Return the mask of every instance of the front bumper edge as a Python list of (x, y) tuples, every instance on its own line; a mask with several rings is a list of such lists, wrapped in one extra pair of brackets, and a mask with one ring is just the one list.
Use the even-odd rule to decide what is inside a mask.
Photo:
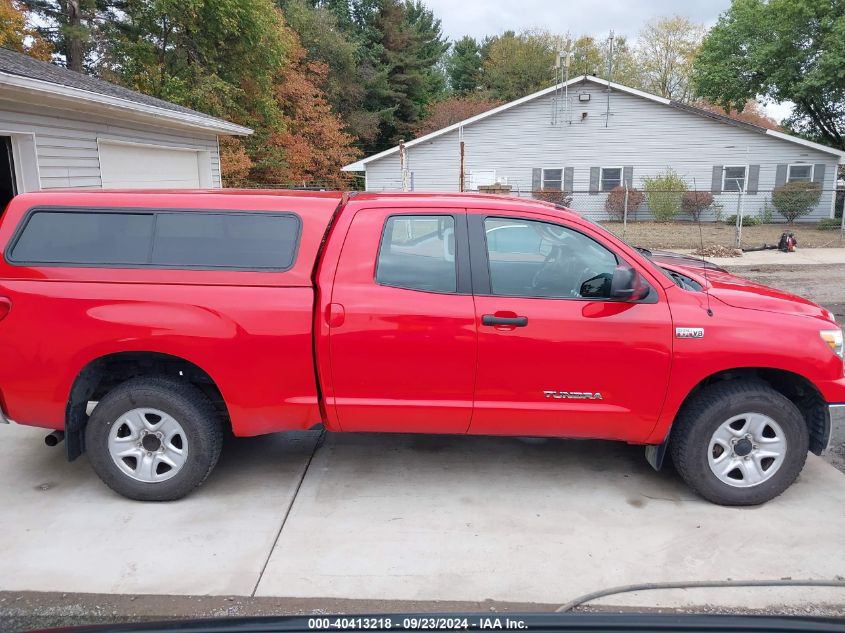
[(836, 446), (841, 444), (845, 444), (845, 403), (841, 404), (828, 404), (830, 424), (828, 447)]

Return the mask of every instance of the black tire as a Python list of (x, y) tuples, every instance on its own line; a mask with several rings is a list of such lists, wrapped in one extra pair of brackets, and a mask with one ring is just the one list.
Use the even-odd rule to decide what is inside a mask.
[[(739, 379), (714, 384), (691, 396), (679, 413), (671, 432), (669, 449), (675, 468), (689, 487), (695, 492), (713, 503), (729, 506), (760, 505), (778, 496), (794, 482), (802, 470), (807, 457), (809, 437), (807, 426), (802, 414), (792, 402), (762, 381)], [(772, 418), (781, 428), (786, 440), (786, 454), (780, 467), (766, 480), (751, 487), (735, 487), (721, 481), (711, 469), (707, 459), (711, 439), (719, 426), (731, 418), (745, 413), (760, 413)]]
[[(171, 501), (185, 496), (203, 483), (216, 465), (221, 451), (223, 434), (221, 418), (208, 398), (196, 387), (188, 383), (166, 377), (139, 377), (124, 382), (103, 397), (90, 416), (85, 429), (86, 452), (93, 469), (106, 485), (116, 492), (130, 499), (145, 501)], [(188, 445), (187, 457), (178, 472), (169, 479), (153, 482), (138, 481), (118, 468), (109, 451), (108, 442), (112, 426), (126, 413), (134, 409), (144, 407), (156, 409), (173, 417), (183, 429)]]

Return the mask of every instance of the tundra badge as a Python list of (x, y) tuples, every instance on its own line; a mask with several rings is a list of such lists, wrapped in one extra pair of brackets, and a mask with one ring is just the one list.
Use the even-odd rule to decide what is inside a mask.
[(584, 392), (550, 391), (543, 391), (546, 398), (564, 399), (593, 400), (601, 400), (602, 397), (601, 393)]
[(704, 328), (694, 327), (675, 327), (675, 334), (676, 338), (692, 339), (703, 338), (704, 336)]

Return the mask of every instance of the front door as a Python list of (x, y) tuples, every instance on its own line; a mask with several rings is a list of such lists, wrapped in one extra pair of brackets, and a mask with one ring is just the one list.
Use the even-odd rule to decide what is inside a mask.
[(479, 347), (475, 408), (470, 432), (474, 434), (518, 434), (547, 436), (592, 437), (637, 441), (644, 438), (656, 422), (664, 399), (670, 370), (671, 318), (663, 291), (653, 282), (648, 297), (635, 303), (609, 299), (610, 279), (621, 258), (590, 229), (566, 225), (565, 221), (545, 215), (516, 215), (468, 212)]
[(471, 419), (476, 355), (475, 320), (469, 273), (466, 219), (463, 210), (387, 209), (358, 210), (345, 238), (333, 285), (329, 320), (329, 339), (332, 385), (329, 407), (333, 405), (342, 431), (382, 431), (444, 433), (466, 433)]

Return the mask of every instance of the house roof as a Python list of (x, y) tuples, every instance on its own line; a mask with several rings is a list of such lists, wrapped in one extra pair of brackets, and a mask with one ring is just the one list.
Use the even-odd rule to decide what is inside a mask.
[(224, 134), (247, 135), (252, 133), (252, 129), (122, 87), (104, 80), (82, 74), (54, 64), (34, 59), (27, 55), (6, 49), (0, 48), (0, 87), (15, 88), (118, 110), (130, 111), (174, 123)]
[[(840, 162), (845, 162), (845, 152), (787, 134), (734, 119), (626, 86), (588, 75), (582, 75), (567, 81), (544, 89), (507, 103), (410, 141), (403, 144), (408, 148), (435, 138), (549, 94), (564, 87), (584, 82), (590, 82), (639, 97), (729, 125), (768, 135), (840, 157)], [(396, 146), (345, 166), (342, 171), (365, 171), (366, 164), (398, 152), (400, 146)]]

